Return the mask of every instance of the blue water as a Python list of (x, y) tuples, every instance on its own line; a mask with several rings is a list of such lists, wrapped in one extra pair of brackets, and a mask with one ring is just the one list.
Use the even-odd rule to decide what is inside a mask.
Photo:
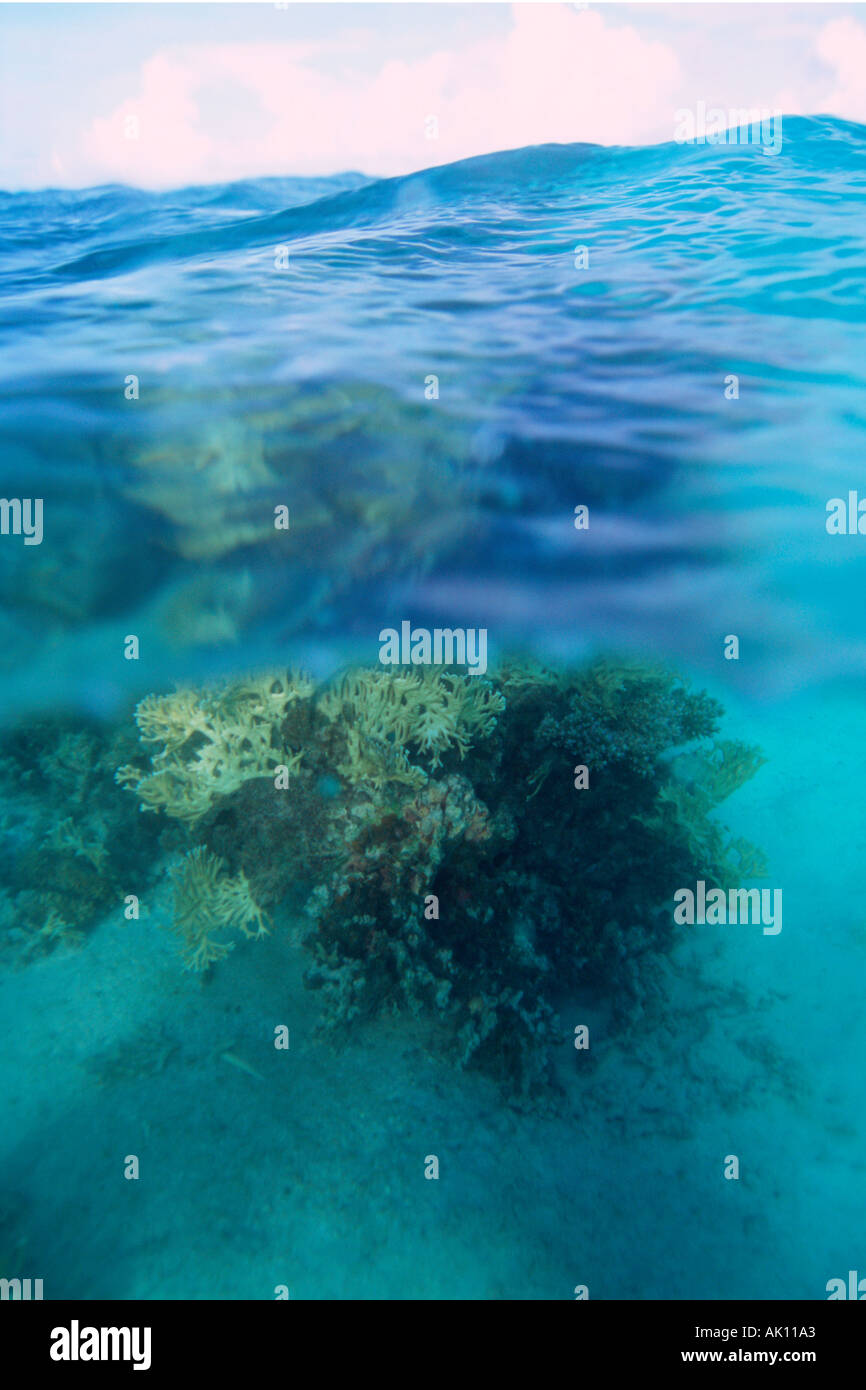
[[(324, 677), (346, 661), (376, 662), (379, 629), (401, 623), (488, 628), (492, 656), (519, 648), (556, 663), (607, 650), (662, 657), (713, 690), (729, 709), (729, 735), (761, 743), (769, 762), (724, 808), (726, 822), (765, 848), (787, 904), (782, 935), (690, 939), (659, 986), (660, 1015), (605, 1043), (589, 1083), (563, 1051), (565, 1099), (552, 1117), (514, 1113), (481, 1076), (451, 1072), (390, 1021), (373, 1022), (337, 1054), (319, 1044), (290, 929), (267, 956), (241, 950), (207, 988), (181, 973), (160, 926), (171, 906), (163, 888), (133, 930), (109, 913), (77, 947), (2, 966), (3, 1183), (0, 1244), (23, 1250), (57, 1297), (269, 1297), (284, 1282), (296, 1297), (568, 1298), (584, 1282), (594, 1297), (823, 1298), (826, 1280), (865, 1266), (862, 982), (866, 948), (862, 898), (866, 538), (827, 535), (826, 501), (866, 487), (866, 128), (829, 118), (785, 118), (783, 148), (554, 146), (499, 153), (400, 178), (269, 179), (156, 194), (121, 188), (0, 194), (0, 450), (3, 496), (44, 498), (44, 543), (0, 536), (0, 725), (11, 729), (40, 716), (122, 719), (131, 700), (181, 681), (293, 661)], [(278, 1074), (266, 1038), (287, 1018), (296, 1036), (289, 1067)], [(124, 1183), (122, 1159), (141, 1152), (149, 1182)], [(429, 1152), (444, 1154), (439, 1186), (418, 1177)], [(720, 1178), (729, 1153), (741, 1156), (740, 1184)], [(6, 777), (4, 796), (13, 829), (19, 791)], [(276, 505), (290, 507), (290, 530), (273, 533)], [(139, 636), (140, 660), (122, 659), (127, 635)], [(724, 660), (727, 635), (740, 636), (740, 660)], [(577, 505), (590, 507), (588, 531), (573, 526)], [(57, 820), (68, 815), (57, 770)]]
[[(824, 503), (855, 485), (863, 438), (862, 388), (866, 369), (863, 128), (832, 119), (788, 119), (779, 156), (750, 147), (668, 145), (642, 150), (563, 145), (501, 153), (394, 180), (269, 180), (156, 195), (117, 187), (1, 197), (0, 429), (6, 489), (13, 495), (51, 494), (44, 524), (59, 571), (47, 570), (37, 549), (2, 548), (3, 645), (39, 661), (40, 624), (52, 629), (51, 682), (71, 699), (95, 699), (78, 660), (82, 630), (105, 623), (147, 634), (151, 668), (171, 677), (178, 661), (216, 660), (229, 635), (271, 655), (279, 648), (333, 665), (353, 641), (364, 659), (380, 627), (397, 618), (487, 626), (500, 648), (519, 640), (577, 653), (601, 641), (649, 645), (711, 670), (725, 632), (748, 631), (748, 682), (775, 687), (863, 669), (858, 550), (825, 535)], [(283, 546), (242, 543), (280, 502), (290, 506), (292, 535)], [(198, 632), (173, 615), (186, 596), (203, 613)], [(591, 506), (591, 530), (578, 537), (571, 522), (577, 504)], [(139, 377), (139, 400), (124, 399), (127, 375)], [(739, 377), (739, 400), (724, 399), (728, 375)], [(577, 245), (588, 247), (589, 267), (574, 269)], [(425, 379), (438, 377), (438, 400), (425, 400)]]

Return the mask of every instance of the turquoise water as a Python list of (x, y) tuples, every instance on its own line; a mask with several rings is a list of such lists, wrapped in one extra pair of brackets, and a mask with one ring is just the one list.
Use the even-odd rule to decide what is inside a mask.
[[(46, 1297), (272, 1298), (281, 1284), (296, 1298), (568, 1298), (584, 1283), (593, 1298), (824, 1298), (827, 1280), (865, 1267), (862, 983), (866, 927), (859, 886), (863, 828), (864, 537), (827, 534), (826, 502), (866, 486), (863, 475), (866, 265), (864, 127), (825, 118), (789, 118), (778, 157), (747, 147), (549, 147), (502, 153), (399, 179), (270, 180), (155, 195), (122, 188), (0, 195), (0, 428), (4, 497), (45, 499), (42, 544), (0, 535), (0, 707), (4, 861), (2, 974), (0, 1273), (45, 1278)], [(320, 996), (306, 988), (296, 903), (283, 903), (268, 941), (244, 943), (203, 977), (179, 969), (166, 868), (181, 847), (170, 826), (145, 846), (132, 821), (111, 846), (118, 898), (35, 951), (22, 929), (21, 867), (52, 826), (88, 827), (102, 784), (81, 777), (69, 731), (119, 738), (142, 695), (257, 667), (297, 663), (324, 680), (345, 662), (376, 663), (380, 628), (419, 624), (488, 629), (492, 659), (517, 647), (555, 666), (603, 651), (667, 660), (724, 703), (726, 736), (759, 744), (767, 763), (721, 807), (724, 822), (766, 851), (769, 884), (784, 891), (784, 930), (706, 926), (685, 931), (625, 1018), (597, 981), (561, 1003), (554, 1101), (519, 1109), (482, 1070), (461, 1071), (429, 1047), (419, 1019), (361, 1019), (327, 1042), (316, 1032)], [(122, 896), (141, 891), (142, 919), (124, 920)], [(589, 1055), (573, 1050), (573, 1026), (590, 1025)], [(271, 1044), (278, 1024), (292, 1033), (286, 1054)], [(290, 508), (290, 530), (273, 532), (278, 505)], [(741, 1160), (737, 1182), (721, 1176), (728, 1154)], [(428, 1154), (440, 1157), (439, 1181), (423, 1178)], [(141, 1159), (137, 1182), (122, 1175), (129, 1154)], [(589, 530), (573, 526), (577, 505), (590, 507)], [(740, 639), (739, 660), (724, 659), (729, 634)], [(138, 660), (123, 658), (128, 635), (139, 637)]]

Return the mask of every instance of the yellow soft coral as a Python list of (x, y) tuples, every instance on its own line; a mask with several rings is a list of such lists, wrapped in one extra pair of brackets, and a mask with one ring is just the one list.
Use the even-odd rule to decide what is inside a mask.
[(296, 768), (304, 755), (300, 748), (286, 746), (286, 716), (293, 704), (309, 702), (306, 718), (317, 718), (328, 731), (335, 771), (353, 785), (367, 784), (378, 791), (390, 782), (421, 788), (447, 751), (454, 749), (463, 757), (476, 740), (489, 734), (505, 704), (504, 696), (480, 678), (433, 668), (395, 672), (376, 669), (351, 671), (314, 701), (314, 685), (307, 677), (283, 673), (232, 681), (214, 690), (183, 689), (169, 695), (150, 695), (139, 703), (135, 715), (143, 743), (158, 745), (149, 771), (131, 764), (117, 769), (117, 780), (137, 793), (143, 809), (162, 810), (189, 825), (196, 823), (221, 799), (250, 779), (274, 776), (276, 767)]
[(258, 937), (267, 933), (265, 915), (253, 899), (245, 874), (230, 875), (225, 861), (202, 846), (196, 846), (169, 872), (174, 888), (174, 915), (173, 930), (179, 939), (186, 969), (203, 972), (215, 961), (221, 959), (234, 948), (234, 942), (225, 939), (225, 931), (238, 930), (248, 937)]
[(401, 672), (379, 669), (350, 671), (320, 698), (318, 709), (331, 722), (345, 725), (347, 756), (336, 770), (353, 783), (369, 779), (375, 786), (391, 780), (418, 787), (428, 779), (425, 770), (409, 762), (409, 747), (430, 760), (431, 769), (439, 766), (442, 754), (453, 746), (463, 758), (475, 739), (490, 734), (505, 703), (503, 696), (480, 678), (427, 667)]
[(717, 740), (705, 764), (707, 775), (703, 782), (714, 804), (724, 800), (751, 778), (767, 760), (757, 748), (737, 741)]
[(52, 848), (69, 851), (89, 861), (98, 873), (102, 870), (108, 857), (105, 845), (92, 826), (76, 825), (71, 817), (67, 817), (56, 824), (48, 834), (45, 843)]
[(143, 742), (163, 745), (151, 758), (151, 773), (129, 764), (117, 770), (116, 781), (136, 791), (144, 809), (164, 809), (170, 816), (190, 824), (200, 819), (217, 800), (255, 777), (273, 777), (277, 766), (286, 766), (290, 772), (300, 763), (303, 753), (280, 746), (280, 726), (290, 705), (311, 695), (313, 687), (308, 678), (282, 672), (227, 684), (213, 690), (183, 689), (165, 696), (148, 695), (138, 706), (135, 715)]

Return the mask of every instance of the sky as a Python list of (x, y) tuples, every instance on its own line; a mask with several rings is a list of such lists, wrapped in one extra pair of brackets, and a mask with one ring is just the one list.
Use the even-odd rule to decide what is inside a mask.
[(657, 143), (674, 139), (678, 111), (707, 107), (834, 115), (866, 124), (866, 4), (329, 4), (12, 4), (0, 4), (0, 187), (10, 190), (120, 183), (158, 189), (272, 175), (321, 175), (352, 170), (375, 176), (396, 175), (482, 153), (546, 142)]

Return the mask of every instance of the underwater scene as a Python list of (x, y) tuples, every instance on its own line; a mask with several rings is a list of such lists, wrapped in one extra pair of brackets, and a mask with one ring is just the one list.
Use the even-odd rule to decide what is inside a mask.
[(866, 125), (832, 115), (786, 115), (778, 150), (753, 142), (531, 143), (404, 173), (262, 176), (152, 190), (121, 182), (0, 192), (0, 1019), (0, 1278), (42, 1280), (45, 1299), (196, 1300), (824, 1299), (866, 1261), (864, 1068), (866, 681)]

